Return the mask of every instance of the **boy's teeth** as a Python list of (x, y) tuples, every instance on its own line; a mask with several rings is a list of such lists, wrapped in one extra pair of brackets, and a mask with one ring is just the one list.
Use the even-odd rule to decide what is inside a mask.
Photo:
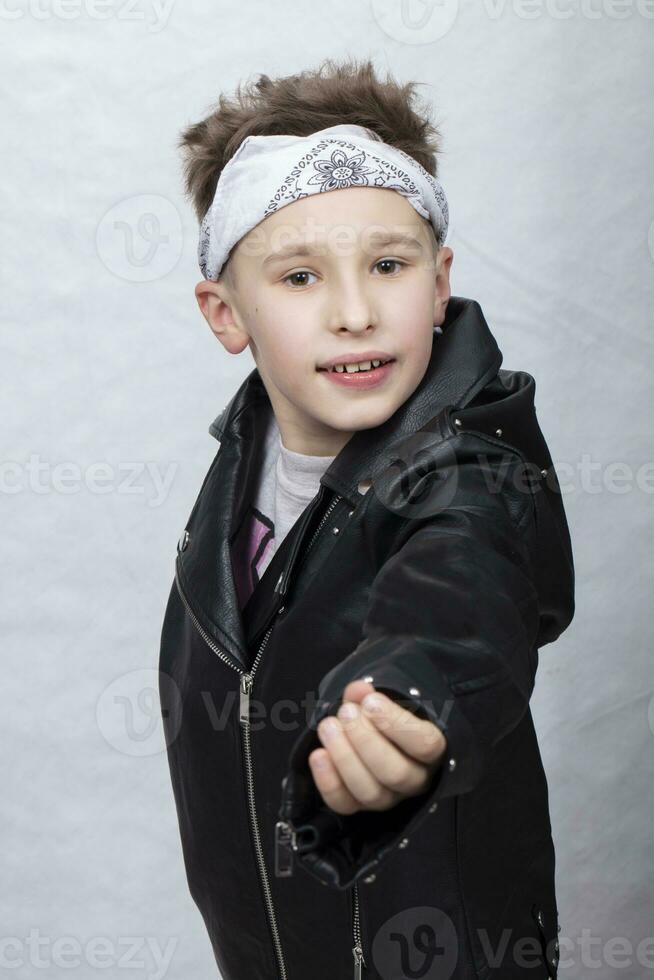
[(341, 373), (356, 373), (360, 370), (370, 370), (371, 366), (375, 368), (381, 364), (382, 360), (371, 360), (373, 361), (368, 361), (349, 364), (340, 364), (335, 366), (331, 370)]

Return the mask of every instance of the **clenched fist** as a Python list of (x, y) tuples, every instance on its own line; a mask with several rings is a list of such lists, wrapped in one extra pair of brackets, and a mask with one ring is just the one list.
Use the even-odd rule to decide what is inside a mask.
[(330, 716), (319, 723), (316, 731), (324, 748), (315, 749), (309, 756), (309, 762), (315, 783), (326, 805), (339, 814), (348, 815), (361, 810), (387, 810), (404, 798), (421, 794), (426, 790), (446, 750), (448, 740), (433, 722), (419, 718), (379, 691), (370, 682), (358, 680), (350, 683), (345, 689), (337, 718)]

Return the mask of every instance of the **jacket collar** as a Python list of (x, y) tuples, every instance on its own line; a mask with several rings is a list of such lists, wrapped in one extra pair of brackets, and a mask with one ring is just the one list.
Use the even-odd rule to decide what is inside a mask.
[[(425, 375), (411, 396), (382, 424), (376, 427), (355, 432), (322, 476), (321, 482), (354, 503), (359, 499), (359, 484), (370, 479), (383, 462), (389, 446), (396, 441), (418, 430), (447, 405), (462, 409), (497, 373), (504, 358), (486, 322), (479, 304), (474, 300), (453, 296), (449, 300), (441, 335), (435, 332), (431, 355)], [(259, 372), (256, 367), (247, 377), (225, 408), (209, 427), (209, 432), (220, 441), (253, 433), (254, 420), (252, 413), (262, 422), (273, 409)], [(266, 432), (262, 424), (255, 429)]]

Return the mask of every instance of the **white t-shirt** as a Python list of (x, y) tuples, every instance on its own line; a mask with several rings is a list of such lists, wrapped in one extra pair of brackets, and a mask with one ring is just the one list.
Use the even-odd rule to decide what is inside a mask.
[(240, 607), (243, 608), (278, 547), (301, 513), (313, 499), (319, 490), (320, 479), (335, 457), (306, 455), (289, 450), (282, 444), (280, 431), (275, 416), (271, 413), (271, 421), (266, 433), (261, 470), (257, 482), (254, 501), (249, 504), (241, 525), (232, 545), (232, 560)]

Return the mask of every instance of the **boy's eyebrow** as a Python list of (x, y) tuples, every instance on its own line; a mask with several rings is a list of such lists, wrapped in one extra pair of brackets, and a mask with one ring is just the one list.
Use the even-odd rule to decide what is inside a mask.
[[(307, 255), (318, 255), (323, 254), (324, 246), (306, 242), (291, 242), (270, 253), (263, 261), (264, 266), (273, 262), (294, 257), (299, 257)], [(418, 237), (410, 233), (378, 233), (369, 237), (369, 245), (376, 249), (393, 245), (399, 245), (411, 247), (417, 247), (418, 252), (423, 250), (423, 245)]]

